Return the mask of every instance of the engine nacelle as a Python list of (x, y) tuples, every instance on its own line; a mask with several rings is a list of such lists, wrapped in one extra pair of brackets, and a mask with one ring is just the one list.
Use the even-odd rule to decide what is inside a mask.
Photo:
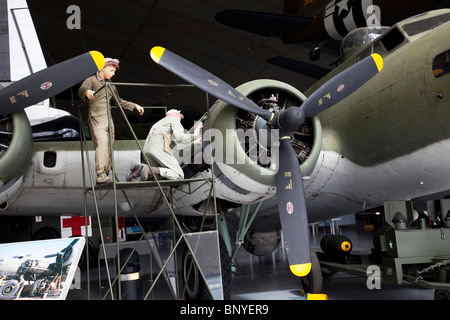
[(31, 126), (25, 111), (21, 111), (13, 114), (4, 116), (0, 121), (0, 205), (0, 209), (4, 209), (8, 206), (8, 201), (19, 191), (23, 181), (23, 177), (30, 165), (33, 152), (33, 139)]
[(270, 254), (277, 249), (280, 242), (281, 237), (280, 235), (280, 231), (260, 232), (256, 232), (249, 230), (244, 239), (243, 247), (250, 253), (254, 255), (260, 256), (264, 256)]
[[(204, 166), (192, 166), (196, 172), (187, 177), (211, 177), (212, 169), (215, 177), (215, 191), (217, 197), (234, 204), (249, 204), (271, 197), (276, 194), (275, 180), (278, 162), (278, 154), (279, 138), (277, 130), (269, 130), (266, 126), (266, 121), (254, 114), (242, 110), (219, 99), (211, 108), (209, 119), (203, 123), (203, 144), (202, 157)], [(280, 110), (294, 106), (299, 106), (307, 99), (302, 93), (293, 87), (280, 81), (263, 79), (252, 81), (239, 86), (237, 90), (252, 100), (262, 108), (269, 110)], [(292, 144), (299, 158), (299, 165), (304, 176), (312, 171), (318, 159), (322, 146), (322, 131), (319, 119), (315, 117), (310, 119), (306, 119), (305, 123), (294, 132)], [(198, 187), (194, 193), (180, 186), (180, 193), (174, 196), (180, 205), (200, 208), (202, 201), (206, 199), (209, 193), (208, 186)]]

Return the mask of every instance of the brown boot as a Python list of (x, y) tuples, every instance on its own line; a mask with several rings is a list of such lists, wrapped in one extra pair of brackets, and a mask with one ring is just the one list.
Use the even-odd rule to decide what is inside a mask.
[(130, 169), (130, 173), (126, 176), (126, 181), (130, 182), (140, 177), (143, 166), (142, 164), (134, 164), (136, 165), (131, 165)]

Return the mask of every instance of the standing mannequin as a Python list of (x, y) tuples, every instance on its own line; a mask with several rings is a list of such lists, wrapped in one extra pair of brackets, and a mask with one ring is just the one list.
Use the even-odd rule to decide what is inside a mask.
[[(79, 88), (78, 93), (81, 99), (88, 98), (88, 116), (89, 128), (95, 148), (95, 158), (97, 178), (96, 181), (98, 185), (113, 183), (109, 176), (111, 165), (110, 134), (114, 142), (114, 126), (111, 121), (111, 133), (108, 121), (108, 113), (105, 87), (98, 91), (106, 82), (111, 80), (115, 73), (119, 68), (119, 60), (109, 58), (105, 58), (105, 65), (103, 69), (99, 71), (94, 75), (86, 79)], [(140, 105), (121, 99), (115, 86), (111, 86), (111, 92), (107, 92), (110, 100), (113, 98), (113, 92), (118, 99), (121, 106), (128, 110), (132, 110), (136, 109), (141, 116), (145, 111)]]

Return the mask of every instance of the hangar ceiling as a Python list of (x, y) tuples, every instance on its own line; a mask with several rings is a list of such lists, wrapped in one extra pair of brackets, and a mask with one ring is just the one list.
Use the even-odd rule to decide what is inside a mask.
[[(283, 13), (283, 0), (227, 0), (135, 0), (131, 1), (115, 0), (27, 0), (44, 53), (48, 66), (90, 50), (98, 50), (106, 56), (121, 59), (121, 68), (113, 80), (117, 82), (150, 83), (185, 83), (177, 77), (164, 70), (150, 59), (149, 52), (153, 46), (161, 45), (201, 66), (235, 86), (254, 79), (269, 78), (287, 82), (302, 91), (310, 87), (316, 80), (272, 65), (265, 61), (271, 57), (282, 56), (308, 62), (309, 51), (315, 44), (285, 45), (277, 38), (266, 38), (224, 26), (215, 21), (215, 14), (226, 9), (239, 9), (279, 13)], [(119, 88), (122, 97), (143, 105), (162, 104), (172, 107), (191, 107), (204, 111), (205, 97), (198, 89), (185, 89)], [(81, 10), (81, 29), (70, 30), (66, 23), (72, 12), (67, 13), (67, 8), (71, 5), (77, 5)], [(57, 97), (57, 105), (60, 109), (72, 104), (72, 97), (77, 100), (76, 94), (77, 86)], [(329, 64), (337, 59), (335, 55), (324, 53), (316, 64), (329, 69)]]

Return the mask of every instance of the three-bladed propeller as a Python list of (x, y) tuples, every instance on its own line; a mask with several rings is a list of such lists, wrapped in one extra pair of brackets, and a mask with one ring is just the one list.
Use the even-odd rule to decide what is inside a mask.
[(102, 53), (95, 51), (91, 51), (86, 53), (62, 62), (32, 74), (0, 90), (0, 115), (12, 113), (19, 111), (27, 107), (40, 102), (57, 94), (85, 79), (104, 67), (105, 62)]
[(307, 275), (311, 269), (308, 223), (305, 195), (298, 158), (290, 142), (293, 132), (302, 125), (305, 119), (314, 116), (341, 101), (359, 88), (381, 70), (383, 66), (383, 59), (377, 54), (373, 54), (348, 68), (327, 82), (316, 91), (299, 107), (291, 107), (281, 111), (270, 111), (262, 109), (252, 101), (241, 94), (231, 86), (207, 71), (179, 56), (161, 47), (154, 47), (150, 53), (153, 60), (160, 65), (187, 81), (214, 96), (226, 102), (244, 110), (258, 115), (267, 121), (267, 127), (280, 130), (280, 143), (279, 168), (276, 176), (277, 198), (281, 224), (285, 240), (285, 244), (291, 271), (296, 275), (301, 277)]

